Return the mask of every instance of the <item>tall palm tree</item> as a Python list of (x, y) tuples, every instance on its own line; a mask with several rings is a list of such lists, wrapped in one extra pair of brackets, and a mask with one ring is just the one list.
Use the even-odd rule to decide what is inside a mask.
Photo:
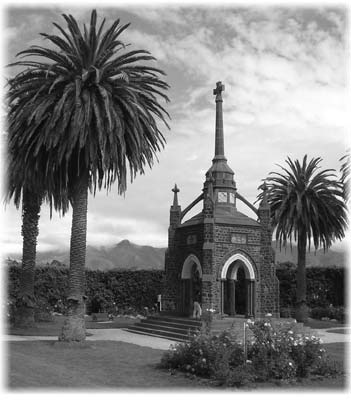
[(346, 203), (349, 201), (350, 195), (350, 185), (351, 187), (350, 178), (350, 166), (351, 160), (350, 149), (348, 149), (346, 153), (343, 157), (341, 157), (339, 161), (343, 162), (342, 163), (340, 170), (341, 174), (341, 181), (343, 185), (344, 196)]
[(329, 248), (334, 240), (343, 238), (347, 223), (346, 206), (343, 200), (343, 193), (342, 186), (336, 178), (333, 169), (320, 170), (321, 158), (313, 158), (308, 163), (306, 154), (301, 164), (298, 160), (293, 161), (288, 157), (286, 161), (288, 168), (280, 166), (283, 172), (271, 172), (266, 181), (268, 187), (267, 198), (271, 208), (271, 218), (272, 226), (275, 230), (276, 239), (281, 245), (285, 246), (293, 240), (297, 242), (298, 257), (297, 264), (297, 291), (296, 320), (305, 322), (307, 318), (306, 291), (306, 249), (310, 250), (311, 244), (317, 249), (321, 247), (325, 250)]
[(165, 140), (157, 125), (157, 120), (163, 121), (167, 125), (167, 111), (159, 104), (159, 99), (169, 101), (165, 92), (169, 87), (160, 77), (164, 72), (151, 65), (141, 63), (156, 60), (146, 50), (126, 51), (126, 47), (119, 37), (130, 24), (121, 25), (118, 19), (104, 32), (105, 18), (97, 28), (97, 17), (95, 9), (91, 14), (90, 25), (81, 31), (76, 20), (70, 15), (62, 14), (67, 24), (67, 31), (54, 22), (61, 35), (40, 34), (58, 49), (34, 46), (18, 54), (36, 59), (18, 61), (12, 65), (27, 67), (22, 73), (16, 76), (16, 97), (23, 108), (22, 120), (26, 129), (17, 129), (11, 137), (22, 146), (26, 155), (33, 153), (38, 159), (43, 152), (48, 155), (45, 170), (56, 172), (58, 181), (66, 187), (73, 210), (70, 253), (70, 276), (69, 313), (59, 339), (80, 341), (85, 339), (84, 307), (87, 216), (88, 188), (94, 193), (103, 187), (107, 189), (117, 180), (119, 194), (125, 192), (127, 185), (127, 166), (132, 180), (138, 172), (143, 173), (146, 163), (151, 167), (156, 153), (164, 146)]
[[(11, 135), (15, 130), (13, 127), (20, 120), (21, 109), (17, 107), (17, 102), (11, 102), (8, 112), (8, 144), (6, 176), (5, 202), (13, 201), (18, 209), (22, 201), (22, 235), (23, 239), (22, 256), (22, 267), (20, 276), (19, 293), (16, 303), (15, 325), (19, 327), (34, 326), (34, 309), (36, 305), (36, 300), (34, 290), (34, 280), (36, 256), (36, 250), (40, 212), (41, 205), (43, 200), (47, 201), (50, 205), (50, 216), (52, 216), (52, 209), (53, 207), (64, 215), (68, 208), (67, 194), (59, 187), (55, 187), (57, 182), (45, 168), (45, 153), (41, 155), (41, 159), (40, 163), (43, 168), (36, 170), (32, 155), (25, 159), (22, 148), (17, 146), (16, 142), (12, 140)], [(9, 96), (12, 92), (13, 86), (9, 90)], [(15, 80), (12, 84), (15, 85)]]

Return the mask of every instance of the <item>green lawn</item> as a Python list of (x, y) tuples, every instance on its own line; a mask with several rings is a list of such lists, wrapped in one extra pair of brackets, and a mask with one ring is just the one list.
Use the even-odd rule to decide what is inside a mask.
[[(172, 387), (185, 390), (216, 389), (209, 386), (209, 382), (203, 379), (199, 379), (182, 373), (171, 374), (167, 371), (158, 368), (163, 351), (121, 342), (102, 341), (88, 342), (82, 345), (72, 345), (55, 341), (27, 341), (25, 342), (9, 342), (7, 354), (8, 360), (6, 367), (8, 374), (8, 388), (13, 389), (29, 388), (54, 389), (92, 388), (99, 389), (139, 389), (144, 388), (159, 389)], [(340, 390), (345, 386), (345, 376), (341, 375), (336, 377), (319, 379), (315, 378), (304, 380), (295, 384), (284, 385), (283, 390), (329, 389)], [(345, 357), (345, 343), (336, 343), (324, 345), (332, 360), (343, 362)], [(283, 389), (279, 385), (272, 383), (262, 383), (244, 389), (246, 390)], [(217, 388), (221, 390), (237, 390), (235, 389)]]
[[(188, 390), (209, 388), (209, 382), (179, 373), (172, 374), (157, 367), (162, 355), (163, 351), (121, 342), (102, 341), (88, 342), (81, 346), (55, 341), (60, 331), (64, 317), (55, 317), (55, 321), (50, 323), (38, 323), (35, 328), (25, 329), (10, 329), (11, 334), (53, 336), (53, 341), (9, 342), (7, 356), (8, 386), (13, 389), (28, 388), (84, 388), (107, 389), (115, 388), (119, 389), (164, 388), (170, 387)], [(270, 383), (264, 383), (247, 388), (244, 390), (269, 389), (287, 390), (326, 389), (338, 390), (345, 386), (345, 376), (341, 375), (336, 377), (319, 379), (315, 378), (304, 380), (295, 384), (281, 386)], [(345, 343), (324, 344), (330, 358), (342, 364), (345, 370)], [(118, 318), (111, 323), (104, 324), (93, 322), (87, 322), (87, 328), (123, 328), (137, 321), (127, 318)], [(322, 327), (329, 328), (338, 326), (327, 321), (328, 325)], [(316, 329), (316, 323), (312, 321), (311, 326)]]
[(166, 371), (156, 368), (162, 356), (163, 351), (121, 342), (100, 341), (96, 342), (89, 342), (84, 346), (70, 345), (66, 343), (47, 341), (36, 341), (32, 342), (11, 342), (8, 346), (8, 363), (7, 367), (9, 376), (8, 387), (13, 388), (94, 388), (98, 389), (119, 388), (156, 388), (179, 387), (188, 389), (198, 389), (204, 386), (199, 381), (195, 382), (182, 375), (172, 375)]

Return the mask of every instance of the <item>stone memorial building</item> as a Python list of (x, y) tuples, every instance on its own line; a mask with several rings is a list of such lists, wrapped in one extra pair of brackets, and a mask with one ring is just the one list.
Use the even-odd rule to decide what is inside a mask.
[[(214, 90), (216, 107), (215, 126), (215, 153), (211, 166), (206, 174), (202, 192), (192, 203), (182, 210), (178, 202), (178, 188), (175, 184), (173, 204), (170, 209), (170, 222), (168, 234), (168, 247), (165, 260), (165, 282), (162, 303), (163, 311), (185, 316), (192, 315), (194, 301), (198, 301), (204, 310), (214, 310), (221, 316), (244, 315), (248, 317), (261, 317), (268, 313), (275, 317), (279, 317), (279, 283), (275, 273), (274, 252), (271, 246), (272, 233), (269, 221), (270, 209), (265, 197), (266, 186), (262, 184), (263, 196), (258, 208), (249, 203), (237, 190), (234, 173), (228, 164), (224, 151), (223, 114), (222, 110), (224, 85), (219, 81)], [(244, 202), (257, 216), (256, 220), (245, 215), (237, 210), (237, 201)], [(201, 212), (186, 221), (186, 214), (201, 201), (203, 206)]]

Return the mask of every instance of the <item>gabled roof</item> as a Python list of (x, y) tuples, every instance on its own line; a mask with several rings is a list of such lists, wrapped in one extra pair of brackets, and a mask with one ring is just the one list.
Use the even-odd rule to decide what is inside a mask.
[[(214, 221), (215, 223), (224, 224), (243, 226), (249, 226), (260, 227), (260, 225), (257, 221), (236, 210), (231, 210), (218, 208), (215, 210)], [(204, 223), (204, 216), (202, 212), (200, 212), (188, 220), (182, 223), (180, 227), (192, 226), (202, 224)]]

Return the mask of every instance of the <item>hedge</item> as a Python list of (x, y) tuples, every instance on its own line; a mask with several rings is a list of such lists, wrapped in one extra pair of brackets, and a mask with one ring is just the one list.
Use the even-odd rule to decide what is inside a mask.
[[(161, 293), (165, 271), (159, 270), (125, 270), (95, 271), (87, 270), (86, 277), (87, 312), (108, 312), (117, 307), (121, 310), (131, 309), (135, 311), (143, 311), (145, 307), (152, 308), (157, 300), (157, 295)], [(307, 282), (307, 303), (310, 308), (327, 307), (331, 304), (336, 307), (344, 306), (345, 274), (344, 268), (315, 268), (306, 268)], [(53, 308), (59, 299), (65, 304), (68, 291), (68, 268), (62, 267), (47, 266), (37, 268), (35, 272), (35, 291), (39, 306)], [(296, 300), (296, 267), (290, 263), (278, 265), (277, 276), (280, 282), (280, 309), (293, 308)], [(16, 300), (19, 288), (20, 264), (12, 263), (8, 268), (8, 294), (13, 303)]]
[[(87, 313), (116, 311), (116, 305), (121, 312), (127, 309), (135, 311), (143, 311), (145, 307), (153, 308), (157, 300), (157, 295), (161, 293), (164, 271), (152, 270), (131, 271), (127, 270), (93, 271), (87, 270), (86, 275)], [(60, 299), (65, 307), (68, 290), (68, 268), (47, 266), (49, 267), (37, 267), (35, 271), (35, 293), (39, 307), (50, 307), (52, 310)], [(13, 264), (8, 270), (8, 295), (12, 303), (15, 303), (19, 289), (20, 265), (14, 266)]]
[[(340, 267), (313, 267), (309, 268), (306, 268), (307, 290), (307, 304), (310, 308), (321, 307), (327, 307), (331, 305), (339, 307), (345, 305), (345, 269)], [(280, 308), (293, 307), (296, 301), (296, 267), (290, 263), (281, 263), (277, 269), (277, 274), (280, 284)]]

